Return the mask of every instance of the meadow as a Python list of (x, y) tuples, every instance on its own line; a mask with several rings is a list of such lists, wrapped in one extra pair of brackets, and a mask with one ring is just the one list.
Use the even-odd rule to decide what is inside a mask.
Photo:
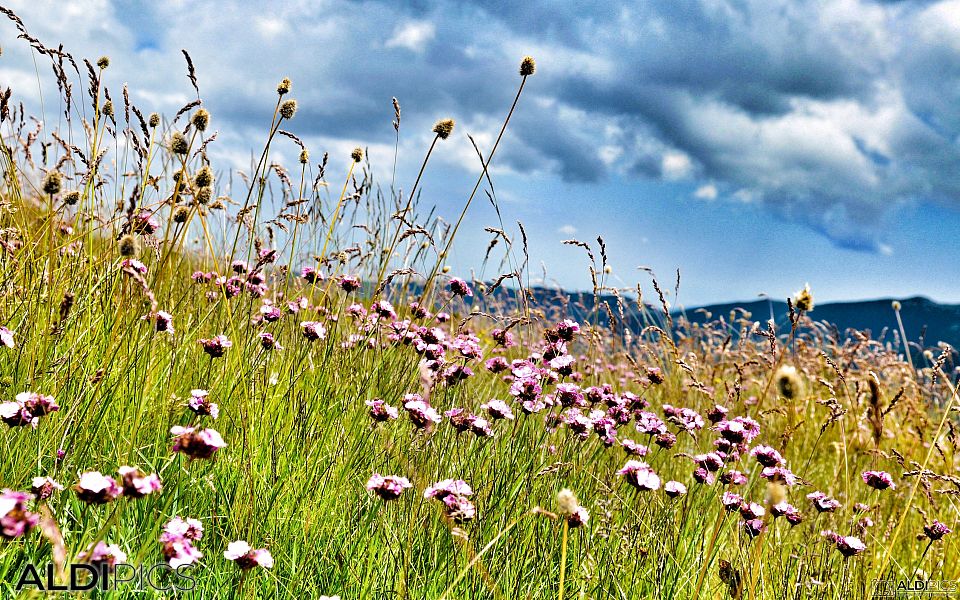
[[(71, 592), (77, 597), (288, 598), (750, 598), (874, 598), (877, 583), (960, 581), (958, 442), (956, 352), (946, 345), (910, 349), (891, 305), (890, 333), (881, 338), (816, 321), (815, 290), (801, 287), (780, 324), (740, 310), (694, 326), (668, 304), (673, 284), (649, 278), (626, 290), (610, 286), (604, 239), (565, 242), (580, 248), (599, 301), (578, 307), (561, 291), (540, 302), (530, 289), (523, 226), (515, 236), (502, 221), (490, 224), (486, 266), (499, 269), (495, 278), (451, 272), (446, 260), (474, 202), (497, 202), (491, 165), (514, 111), (525, 110), (523, 90), (537, 78), (533, 58), (518, 60), (517, 90), (504, 90), (504, 125), (491, 148), (477, 147), (477, 183), (452, 220), (438, 219), (429, 195), (430, 160), (459, 129), (441, 114), (419, 170), (379, 180), (362, 147), (354, 150), (341, 173), (297, 136), (297, 85), (277, 74), (274, 113), (263, 114), (263, 143), (248, 171), (231, 175), (207, 156), (217, 142), (192, 61), (185, 50), (184, 82), (197, 98), (172, 115), (148, 114), (133, 104), (124, 83), (111, 79), (110, 58), (85, 60), (33, 38), (20, 17), (3, 9), (47, 77), (51, 69), (59, 96), (45, 98), (45, 116), (26, 115), (15, 88), (0, 90), (0, 465), (0, 587), (4, 597), (45, 597), (41, 587), (69, 582), (71, 564), (93, 565), (116, 589)], [(280, 144), (300, 155), (295, 165), (274, 162)], [(398, 145), (404, 129), (399, 101), (392, 108)], [(32, 564), (43, 581), (29, 583)]]

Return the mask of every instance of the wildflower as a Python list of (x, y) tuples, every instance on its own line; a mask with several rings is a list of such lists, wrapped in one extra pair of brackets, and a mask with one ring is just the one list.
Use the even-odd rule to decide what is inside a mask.
[(373, 473), (366, 485), (366, 489), (373, 492), (382, 499), (386, 501), (393, 500), (399, 498), (403, 491), (412, 487), (412, 485), (407, 478), (395, 476), (383, 476), (378, 473)]
[(49, 414), (53, 412), (59, 411), (60, 407), (52, 396), (44, 395), (29, 391), (20, 393), (16, 396), (15, 400), (23, 405), (26, 410), (35, 418), (38, 418)]
[(759, 519), (765, 515), (766, 511), (760, 504), (753, 502), (744, 502), (738, 507), (742, 517), (748, 520), (755, 519)]
[(210, 114), (206, 109), (200, 107), (191, 117), (191, 122), (196, 129), (201, 132), (206, 130), (209, 124)]
[(365, 403), (369, 408), (369, 414), (372, 419), (377, 422), (383, 422), (389, 420), (393, 420), (397, 419), (399, 414), (397, 408), (391, 406), (381, 399), (377, 398), (365, 401)]
[(654, 491), (660, 488), (661, 480), (651, 468), (645, 462), (633, 460), (628, 460), (624, 467), (617, 471), (617, 475), (622, 475), (628, 482), (639, 490), (645, 490)]
[(101, 56), (97, 61), (97, 66), (101, 69), (105, 69), (109, 67), (110, 61), (109, 57), (105, 56)]
[(589, 512), (583, 507), (579, 503), (574, 493), (569, 489), (564, 488), (557, 494), (556, 499), (559, 511), (562, 516), (566, 517), (568, 525), (573, 528), (579, 527), (587, 523), (589, 519)]
[(669, 432), (664, 432), (664, 433), (657, 435), (654, 441), (656, 445), (664, 449), (668, 449), (673, 447), (676, 443), (677, 439), (675, 435)]
[(641, 411), (636, 418), (636, 428), (639, 432), (651, 435), (656, 435), (666, 433), (666, 425), (655, 414), (645, 411)]
[(291, 99), (283, 102), (279, 109), (280, 116), (284, 119), (289, 120), (293, 118), (296, 112), (297, 108), (297, 104), (296, 100)]
[(0, 493), (0, 534), (4, 539), (11, 540), (25, 535), (39, 523), (39, 515), (27, 511), (27, 502), (33, 499), (33, 495), (28, 493), (3, 489)]
[(486, 410), (492, 419), (501, 419), (512, 420), (514, 419), (514, 415), (509, 405), (501, 400), (493, 399), (486, 403), (481, 405), (481, 409)]
[(714, 474), (706, 469), (701, 467), (697, 467), (693, 472), (693, 477), (695, 481), (702, 484), (711, 485), (715, 482), (716, 478)]
[(628, 455), (637, 456), (646, 456), (649, 451), (648, 447), (638, 443), (630, 439), (621, 439), (621, 445)]
[(14, 332), (5, 327), (0, 326), (0, 344), (9, 348), (15, 348)]
[(492, 373), (499, 373), (509, 369), (509, 365), (506, 360), (506, 359), (501, 356), (497, 356), (488, 360), (484, 363), (485, 368)]
[(471, 297), (473, 294), (471, 289), (464, 279), (454, 277), (448, 283), (450, 291), (456, 296), (463, 297)]
[(133, 232), (145, 235), (152, 235), (159, 229), (160, 225), (158, 221), (154, 218), (153, 214), (147, 211), (142, 211), (133, 217), (132, 228)]
[(803, 387), (802, 381), (795, 367), (787, 365), (783, 365), (777, 371), (775, 375), (775, 379), (778, 390), (782, 397), (789, 400), (796, 398), (801, 394)]
[(52, 496), (55, 491), (63, 491), (63, 486), (49, 476), (38, 476), (33, 478), (31, 486), (31, 490), (38, 500), (44, 500)]
[(151, 128), (155, 128), (159, 125), (160, 121), (160, 115), (157, 113), (151, 113), (148, 120), (149, 125)]
[(848, 558), (862, 552), (866, 549), (866, 545), (858, 538), (854, 536), (842, 536), (832, 531), (828, 530), (821, 532), (821, 536), (834, 544), (839, 552), (844, 556)]
[(360, 163), (363, 159), (364, 153), (362, 148), (358, 147), (351, 152), (351, 157), (355, 163)]
[(155, 315), (155, 329), (157, 332), (166, 333), (173, 335), (175, 332), (172, 322), (172, 315), (165, 311), (157, 311)]
[(302, 335), (310, 341), (321, 340), (326, 338), (326, 330), (322, 323), (315, 321), (305, 321), (300, 324)]
[(751, 450), (750, 455), (756, 459), (758, 463), (765, 467), (774, 467), (783, 465), (785, 462), (783, 458), (777, 450), (769, 446), (762, 445), (758, 445)]
[(194, 427), (173, 426), (169, 432), (176, 437), (172, 448), (172, 452), (180, 452), (192, 458), (199, 459), (209, 459), (220, 449), (227, 445), (217, 431), (208, 428), (197, 431)]
[(169, 144), (170, 150), (173, 154), (181, 155), (185, 155), (189, 150), (190, 145), (188, 141), (182, 133), (177, 131), (172, 134)]
[(361, 287), (361, 283), (358, 277), (346, 275), (340, 277), (339, 281), (339, 285), (344, 292), (349, 293), (353, 292), (357, 290)]
[(438, 412), (428, 404), (417, 394), (407, 394), (404, 398), (404, 407), (413, 423), (417, 428), (421, 429), (441, 422), (442, 419)]
[(168, 563), (173, 569), (194, 564), (204, 555), (193, 546), (193, 542), (202, 538), (203, 529), (201, 524), (198, 520), (190, 518), (184, 519), (178, 516), (174, 518), (166, 524), (160, 536), (160, 541), (162, 548), (162, 552)]
[(721, 498), (721, 502), (725, 509), (730, 512), (737, 511), (745, 500), (740, 495), (730, 492), (724, 492)]
[(122, 489), (113, 478), (104, 475), (98, 471), (82, 473), (78, 482), (73, 488), (80, 500), (90, 504), (105, 504), (113, 500), (122, 494)]
[(140, 261), (136, 259), (130, 258), (125, 258), (121, 263), (121, 267), (124, 269), (129, 269), (141, 275), (146, 275), (148, 270), (146, 265)]
[(805, 284), (804, 288), (797, 292), (794, 297), (793, 303), (797, 310), (803, 312), (809, 312), (813, 310), (814, 306), (814, 299), (809, 284)]
[(78, 561), (98, 567), (105, 566), (109, 572), (113, 572), (114, 568), (117, 563), (124, 563), (127, 559), (127, 555), (115, 544), (107, 544), (103, 541), (99, 541), (94, 545), (88, 546), (86, 551), (79, 553)]
[(258, 338), (262, 347), (267, 350), (283, 350), (282, 346), (276, 341), (272, 333), (268, 332), (261, 332), (258, 334)]
[(788, 469), (783, 467), (766, 467), (761, 471), (760, 476), (772, 482), (781, 483), (788, 486), (793, 486), (797, 484), (798, 480), (797, 476)]
[(228, 348), (232, 347), (232, 342), (224, 335), (220, 334), (212, 338), (199, 340), (199, 342), (203, 347), (204, 351), (212, 358), (218, 358), (223, 356)]
[(935, 519), (933, 522), (923, 527), (924, 534), (932, 541), (937, 541), (941, 539), (946, 535), (952, 532), (952, 530), (942, 523)]
[(131, 235), (125, 235), (118, 241), (118, 250), (120, 255), (128, 257), (136, 255), (138, 251), (138, 244), (135, 238)]
[(277, 87), (277, 91), (278, 95), (284, 95), (290, 92), (292, 84), (290, 78), (283, 78), (280, 82)]
[(864, 471), (861, 476), (864, 482), (869, 486), (877, 490), (894, 489), (897, 488), (891, 476), (889, 473), (881, 471)]
[(721, 474), (719, 478), (722, 483), (729, 485), (745, 485), (748, 481), (747, 476), (742, 472), (735, 470), (731, 470)]
[(720, 422), (724, 420), (729, 411), (724, 406), (716, 405), (707, 412), (707, 417), (710, 422), (715, 424)]
[(743, 525), (744, 530), (751, 538), (756, 537), (763, 531), (765, 526), (763, 521), (760, 518), (743, 521)]
[(451, 315), (449, 313), (445, 312), (438, 312), (435, 317), (438, 322), (443, 323), (447, 322), (451, 319)]
[(474, 493), (468, 484), (462, 480), (445, 479), (427, 488), (424, 493), (424, 499), (432, 498), (442, 502), (447, 512), (447, 516), (457, 522), (463, 522), (473, 519), (476, 513), (476, 509), (468, 497)]
[(715, 472), (723, 467), (723, 459), (718, 453), (714, 452), (704, 454), (696, 455), (693, 458), (699, 467), (707, 469), (708, 471)]
[(530, 56), (525, 56), (522, 60), (519, 70), (519, 74), (524, 77), (530, 76), (535, 73), (536, 65), (534, 59)]
[(432, 130), (437, 136), (440, 139), (446, 140), (454, 129), (455, 121), (452, 119), (443, 119), (436, 122)]
[(76, 190), (72, 190), (65, 193), (62, 198), (65, 205), (69, 206), (73, 206), (77, 204), (80, 200), (81, 196), (80, 192)]
[(123, 494), (132, 498), (140, 498), (161, 489), (162, 485), (159, 476), (155, 474), (147, 475), (135, 467), (123, 466), (118, 469), (120, 477), (120, 484), (123, 489)]
[(841, 506), (840, 502), (836, 501), (820, 491), (816, 491), (807, 495), (807, 499), (811, 501), (818, 512), (833, 512)]
[(242, 569), (245, 570), (258, 566), (269, 569), (274, 565), (274, 560), (270, 552), (265, 549), (253, 549), (246, 541), (238, 540), (229, 544), (227, 549), (224, 553), (225, 558), (234, 562)]
[(684, 495), (687, 493), (687, 489), (685, 485), (676, 481), (669, 481), (664, 484), (664, 491), (669, 498), (676, 498)]
[(25, 426), (29, 424), (36, 426), (37, 419), (25, 408), (21, 402), (17, 401), (15, 402), (8, 402), (0, 403), (0, 419), (10, 427)]

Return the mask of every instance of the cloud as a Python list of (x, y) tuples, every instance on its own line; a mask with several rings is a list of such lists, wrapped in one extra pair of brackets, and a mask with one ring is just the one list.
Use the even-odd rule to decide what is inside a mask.
[[(274, 106), (276, 80), (289, 75), (301, 108), (295, 124), (298, 136), (345, 149), (360, 142), (389, 149), (393, 140), (391, 96), (399, 97), (403, 108), (401, 160), (417, 161), (435, 119), (451, 116), (459, 127), (437, 160), (473, 172), (479, 163), (460, 132), (469, 131), (488, 152), (519, 80), (516, 70), (521, 55), (534, 54), (538, 65), (499, 151), (492, 171), (559, 177), (566, 182), (590, 185), (613, 177), (640, 181), (683, 180), (693, 183), (696, 197), (741, 201), (751, 202), (816, 231), (843, 247), (882, 253), (883, 231), (899, 207), (921, 201), (960, 209), (960, 50), (960, 0), (825, 0), (813, 3), (778, 0), (660, 0), (626, 5), (598, 0), (563, 4), (536, 0), (491, 8), (489, 3), (428, 0), (407, 5), (369, 0), (352, 3), (282, 2), (266, 18), (255, 5), (239, 1), (181, 4), (89, 0), (82, 2), (15, 0), (10, 3), (37, 37), (83, 56), (113, 55), (108, 81), (116, 88), (126, 80), (146, 111), (174, 112), (191, 93), (179, 49), (188, 48), (197, 66), (202, 96), (214, 114), (213, 127), (236, 132), (217, 141), (224, 147), (231, 138), (242, 150), (224, 148), (222, 153), (241, 156), (257, 144)], [(22, 82), (35, 80), (33, 59), (20, 43), (5, 43), (3, 79), (27, 99), (37, 94)]]
[(567, 224), (560, 227), (557, 231), (561, 234), (568, 236), (576, 235), (577, 229), (573, 225)]
[(385, 46), (388, 48), (401, 47), (416, 52), (422, 52), (428, 42), (434, 38), (435, 32), (435, 26), (433, 23), (424, 21), (412, 21), (399, 26), (395, 29), (391, 38), (386, 41)]

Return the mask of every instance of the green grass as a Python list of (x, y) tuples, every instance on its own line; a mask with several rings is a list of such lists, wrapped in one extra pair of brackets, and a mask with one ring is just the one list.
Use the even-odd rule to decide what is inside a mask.
[[(675, 447), (661, 450), (627, 423), (617, 435), (651, 445), (647, 461), (663, 481), (678, 480), (690, 489), (683, 498), (633, 490), (616, 472), (629, 458), (618, 443), (606, 448), (594, 432), (581, 440), (565, 425), (553, 426), (561, 407), (526, 416), (500, 376), (448, 349), (449, 364), (467, 364), (476, 374), (459, 384), (433, 383), (429, 402), (441, 412), (457, 406), (479, 414), (481, 404), (493, 398), (510, 401), (517, 420), (496, 422), (490, 439), (455, 431), (447, 419), (428, 431), (416, 429), (401, 407), (404, 394), (426, 392), (415, 348), (391, 341), (387, 323), (363, 329), (345, 312), (350, 303), (389, 299), (406, 319), (414, 302), (454, 314), (450, 323), (413, 320), (442, 328), (451, 339), (468, 330), (477, 335), (485, 357), (524, 358), (543, 349), (543, 333), (567, 315), (555, 306), (532, 306), (482, 294), (491, 283), (472, 282), (474, 298), (450, 297), (444, 261), (457, 230), (445, 229), (426, 202), (377, 191), (402, 188), (401, 180), (378, 185), (367, 162), (350, 163), (347, 174), (323, 173), (319, 164), (296, 164), (284, 177), (271, 167), (270, 147), (297, 142), (278, 133), (297, 124), (273, 114), (260, 162), (248, 175), (251, 186), (215, 184), (216, 204), (200, 204), (193, 180), (174, 181), (179, 168), (192, 176), (209, 160), (199, 149), (208, 134), (191, 129), (192, 153), (176, 156), (164, 145), (197, 108), (142, 133), (134, 115), (128, 130), (120, 93), (113, 92), (117, 124), (102, 113), (110, 72), (94, 68), (94, 78), (83, 81), (63, 69), (76, 90), (62, 128), (86, 158), (108, 152), (94, 167), (55, 142), (43, 163), (35, 141), (32, 164), (17, 134), (21, 116), (14, 110), (1, 124), (5, 173), (0, 220), (8, 250), (0, 254), (0, 323), (17, 333), (15, 348), (0, 348), (2, 400), (27, 390), (54, 396), (62, 409), (40, 419), (37, 428), (0, 426), (0, 487), (28, 491), (35, 476), (51, 476), (67, 488), (43, 502), (29, 502), (30, 511), (49, 511), (70, 561), (96, 540), (116, 544), (138, 565), (162, 564), (160, 531), (174, 515), (201, 519), (205, 532), (196, 546), (205, 555), (190, 572), (196, 586), (179, 597), (506, 598), (831, 598), (868, 596), (874, 578), (909, 579), (918, 568), (931, 580), (960, 579), (956, 533), (930, 545), (916, 536), (935, 517), (955, 529), (958, 523), (957, 449), (953, 353), (935, 349), (925, 365), (907, 366), (901, 349), (864, 338), (835, 339), (807, 314), (797, 314), (795, 331), (775, 332), (776, 344), (753, 332), (749, 315), (720, 315), (705, 327), (672, 321), (660, 310), (643, 306), (648, 328), (625, 335), (618, 305), (589, 313), (570, 348), (583, 387), (610, 383), (615, 392), (635, 392), (663, 419), (663, 404), (706, 412), (716, 404), (761, 423), (759, 442), (777, 448), (803, 483), (785, 490), (771, 489), (748, 455), (729, 465), (749, 476), (743, 487), (695, 484), (691, 456), (711, 451), (717, 432), (679, 433)], [(234, 258), (256, 262), (256, 249), (276, 248), (277, 262), (264, 267), (268, 298), (280, 306), (301, 295), (311, 306), (271, 324), (252, 323), (264, 301), (244, 292), (230, 299), (220, 286), (192, 282), (194, 270), (227, 272)], [(138, 499), (121, 497), (103, 506), (85, 505), (70, 488), (83, 472), (97, 470), (112, 476), (125, 464), (161, 476), (163, 491)], [(38, 529), (0, 544), (0, 587), (8, 597), (26, 564), (52, 562), (55, 535)], [(422, 498), (425, 488), (445, 478), (463, 479), (473, 487), (477, 518), (459, 525), (445, 516), (440, 502)], [(214, 427), (228, 443), (212, 460), (192, 460), (172, 452), (171, 426), (191, 424)], [(151, 211), (161, 225), (154, 235), (135, 235), (148, 273), (141, 283), (122, 270), (118, 242), (139, 210)], [(719, 497), (729, 489), (768, 508), (763, 535), (752, 539), (743, 533), (740, 514), (724, 512)], [(238, 538), (271, 550), (276, 565), (243, 573), (222, 554)], [(566, 547), (555, 497), (562, 488), (571, 488), (591, 516), (584, 527), (570, 528)], [(414, 486), (398, 499), (385, 503), (363, 487), (373, 472), (408, 477)], [(864, 540), (867, 550), (847, 560), (819, 535), (828, 529)], [(207, 389), (221, 411), (217, 421), (192, 414), (185, 406), (193, 388)], [(805, 515), (796, 527), (769, 516), (769, 495), (782, 494)], [(376, 397), (402, 410), (399, 420), (374, 424), (363, 401)], [(796, 366), (803, 388), (785, 399), (773, 373), (779, 365)], [(859, 474), (869, 468), (891, 472), (898, 488), (880, 492), (865, 486)], [(837, 512), (817, 515), (804, 495), (820, 489), (843, 503)], [(605, 281), (606, 247), (589, 249), (598, 294), (612, 291)], [(221, 334), (234, 342), (223, 358), (209, 359), (197, 340)], [(496, 259), (513, 269), (524, 263), (525, 249), (502, 240)], [(144, 316), (158, 309), (171, 312), (176, 334), (159, 333)], [(498, 350), (491, 330), (512, 323), (519, 346)], [(299, 331), (302, 320), (323, 320), (328, 332), (324, 340), (308, 341)], [(55, 169), (64, 175), (62, 190), (52, 196), (42, 193), (43, 174)], [(361, 277), (363, 290), (348, 295), (331, 282), (344, 273)], [(328, 278), (312, 286), (296, 276), (304, 265), (319, 268)], [(170, 597), (172, 592), (136, 592), (128, 587), (98, 597)], [(880, 420), (873, 418), (867, 380), (878, 377)], [(256, 335), (271, 331), (284, 349), (264, 351)], [(873, 527), (858, 527), (857, 501), (869, 504)], [(659, 367), (665, 381), (651, 384), (646, 369)], [(76, 207), (62, 203), (70, 189), (81, 192)], [(137, 137), (143, 154), (117, 141)], [(176, 209), (186, 210), (187, 223), (172, 222)], [(481, 175), (477, 188), (489, 189), (493, 181)], [(430, 180), (425, 158), (419, 186)], [(92, 100), (78, 91), (89, 85), (96, 91)], [(527, 281), (520, 271), (508, 283)], [(561, 591), (561, 558), (567, 558)]]

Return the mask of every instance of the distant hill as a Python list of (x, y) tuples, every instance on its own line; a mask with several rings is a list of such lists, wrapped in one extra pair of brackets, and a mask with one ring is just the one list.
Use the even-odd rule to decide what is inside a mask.
[[(941, 340), (956, 348), (960, 348), (960, 304), (941, 304), (920, 296), (900, 300), (904, 329), (909, 340), (925, 347), (935, 346)], [(892, 305), (893, 298), (873, 300), (816, 304), (814, 310), (809, 315), (813, 320), (830, 322), (842, 333), (851, 328), (870, 331), (872, 337), (877, 340), (885, 331), (884, 340), (891, 340), (897, 325)], [(671, 312), (676, 320), (682, 315), (692, 322), (701, 323), (721, 317), (728, 318), (733, 309), (740, 308), (750, 312), (753, 320), (763, 322), (770, 318), (772, 308), (774, 317), (781, 328), (788, 323), (788, 309), (785, 301), (759, 300), (736, 302), (688, 308)], [(547, 311), (550, 318), (570, 317), (582, 321), (591, 313), (595, 300), (592, 293), (570, 292), (535, 287), (528, 290), (534, 296), (534, 304)], [(650, 322), (640, 317), (635, 297), (623, 299), (625, 321), (633, 328), (640, 328)], [(499, 301), (516, 302), (516, 289), (500, 288), (494, 295)], [(598, 297), (601, 304), (606, 303), (617, 313), (617, 299), (608, 293)], [(652, 299), (645, 295), (648, 309), (654, 314), (660, 314), (659, 303), (649, 304)], [(599, 321), (605, 322), (605, 311), (601, 310)]]
[[(925, 347), (933, 346), (942, 341), (960, 349), (960, 305), (941, 304), (924, 297), (913, 297), (901, 300), (901, 316), (907, 338), (912, 342), (920, 344)], [(831, 322), (842, 332), (849, 328), (869, 331), (876, 340), (886, 327), (887, 331), (886, 339), (891, 339), (893, 331), (897, 329), (895, 314), (892, 308), (892, 299), (817, 304), (809, 315), (813, 320)], [(771, 304), (776, 321), (781, 324), (787, 322), (787, 304), (779, 301), (756, 300), (749, 302), (738, 302), (712, 305), (701, 307), (713, 316), (709, 317), (702, 311), (688, 309), (683, 312), (690, 321), (701, 323), (720, 316), (727, 317), (732, 309), (739, 307), (752, 313), (753, 319), (762, 322), (770, 318)]]

